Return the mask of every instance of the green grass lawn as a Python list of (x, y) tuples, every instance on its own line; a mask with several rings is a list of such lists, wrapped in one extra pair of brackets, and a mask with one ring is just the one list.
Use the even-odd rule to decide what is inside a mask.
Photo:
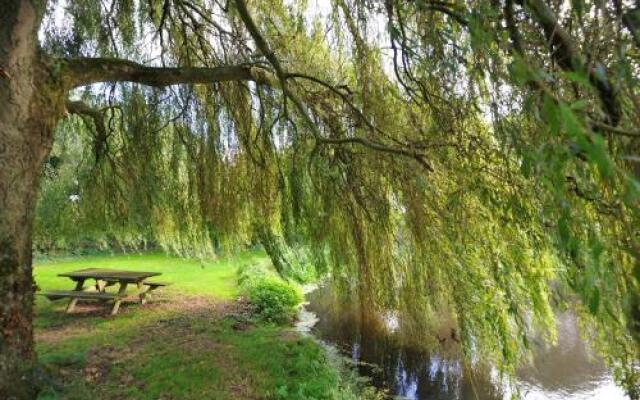
[(350, 385), (346, 383), (320, 346), (290, 329), (254, 322), (247, 313), (247, 308), (235, 300), (238, 295), (236, 269), (243, 264), (270, 263), (264, 253), (254, 251), (215, 261), (204, 262), (171, 257), (161, 254), (98, 256), (51, 260), (36, 262), (35, 271), (36, 282), (41, 290), (73, 288), (73, 281), (56, 274), (82, 268), (99, 267), (162, 272), (158, 280), (173, 282), (171, 286), (159, 290), (150, 303), (142, 305), (132, 303), (123, 307), (116, 317), (109, 316), (109, 305), (99, 304), (80, 306), (71, 314), (64, 314), (65, 301), (51, 302), (41, 296), (37, 297), (35, 323), (37, 352), (43, 369), (44, 390), (40, 399), (311, 399), (356, 398)]
[(73, 289), (73, 284), (68, 278), (58, 277), (57, 274), (84, 268), (111, 268), (127, 270), (150, 271), (163, 273), (157, 280), (172, 282), (173, 286), (166, 289), (185, 294), (193, 294), (210, 296), (220, 299), (230, 299), (237, 295), (236, 276), (236, 270), (242, 264), (269, 263), (267, 256), (261, 251), (249, 251), (233, 257), (224, 258), (214, 261), (191, 260), (169, 256), (159, 253), (107, 256), (76, 257), (67, 259), (63, 258), (36, 262), (34, 274), (38, 285), (44, 290), (53, 289)]

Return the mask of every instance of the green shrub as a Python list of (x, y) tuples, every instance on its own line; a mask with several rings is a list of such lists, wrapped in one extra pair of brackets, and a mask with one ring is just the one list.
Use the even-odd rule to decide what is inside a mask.
[(239, 286), (244, 289), (247, 289), (258, 281), (268, 277), (276, 279), (279, 277), (271, 265), (270, 261), (257, 263), (253, 262), (240, 265), (237, 271), (237, 281)]
[(263, 320), (280, 324), (284, 324), (292, 321), (296, 315), (297, 307), (303, 300), (303, 296), (301, 291), (298, 287), (288, 283), (276, 277), (264, 276), (249, 281), (244, 290), (248, 300), (252, 307), (255, 314)]

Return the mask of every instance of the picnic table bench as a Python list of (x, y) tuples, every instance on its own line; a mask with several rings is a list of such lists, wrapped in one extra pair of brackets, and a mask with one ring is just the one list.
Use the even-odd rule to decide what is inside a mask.
[[(73, 290), (55, 290), (39, 293), (53, 301), (67, 298), (71, 299), (66, 309), (67, 314), (72, 312), (76, 304), (80, 300), (114, 301), (111, 313), (111, 315), (117, 314), (121, 303), (127, 296), (126, 292), (128, 284), (135, 284), (139, 290), (138, 297), (141, 304), (145, 304), (151, 292), (161, 287), (169, 285), (169, 283), (148, 281), (146, 280), (151, 277), (161, 275), (161, 273), (155, 272), (134, 271), (111, 269), (91, 268), (71, 272), (58, 274), (58, 276), (69, 278), (77, 284)], [(119, 288), (117, 292), (107, 292), (105, 288), (118, 284)], [(95, 280), (95, 284), (86, 288), (84, 285), (87, 280)]]

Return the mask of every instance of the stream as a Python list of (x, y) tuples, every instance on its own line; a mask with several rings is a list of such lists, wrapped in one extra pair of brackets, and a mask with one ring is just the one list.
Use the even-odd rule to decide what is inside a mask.
[[(494, 368), (463, 363), (453, 330), (443, 333), (435, 346), (425, 346), (411, 339), (412, 335), (403, 334), (401, 326), (393, 316), (372, 317), (361, 312), (356, 302), (339, 301), (328, 285), (306, 294), (309, 303), (302, 312), (301, 325), (304, 330), (309, 330), (316, 338), (337, 349), (345, 356), (351, 359), (360, 374), (370, 378), (373, 385), (403, 399), (424, 400), (510, 399), (513, 394), (511, 387), (504, 379), (500, 379)], [(615, 385), (610, 371), (591, 351), (578, 332), (575, 317), (570, 313), (564, 313), (557, 316), (558, 344), (553, 347), (534, 347), (533, 363), (518, 370), (516, 383), (520, 398), (528, 400), (544, 400), (628, 399), (623, 390)]]

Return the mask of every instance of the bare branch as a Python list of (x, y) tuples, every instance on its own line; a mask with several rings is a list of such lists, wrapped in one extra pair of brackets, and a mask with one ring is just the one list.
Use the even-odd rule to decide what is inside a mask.
[(95, 127), (96, 131), (94, 146), (94, 151), (97, 162), (105, 152), (106, 148), (106, 143), (108, 136), (104, 121), (105, 114), (107, 110), (115, 107), (107, 107), (100, 109), (93, 108), (80, 101), (72, 101), (68, 100), (66, 103), (66, 108), (69, 113), (77, 114), (77, 115), (89, 117), (92, 121)]
[(320, 137), (316, 139), (319, 144), (339, 145), (346, 144), (358, 144), (377, 151), (386, 153), (400, 155), (414, 159), (424, 166), (428, 171), (433, 172), (433, 167), (425, 160), (425, 156), (423, 153), (408, 148), (400, 147), (390, 146), (361, 137), (331, 138)]
[(308, 80), (317, 84), (327, 89), (338, 96), (348, 105), (351, 110), (355, 112), (358, 117), (365, 123), (370, 130), (382, 133), (379, 129), (372, 124), (365, 116), (361, 110), (353, 104), (349, 98), (349, 96), (334, 86), (318, 78), (308, 75), (301, 73), (286, 73), (286, 79), (293, 78), (293, 79), (298, 78)]
[(69, 80), (70, 88), (102, 82), (133, 82), (156, 87), (161, 87), (179, 84), (209, 84), (218, 82), (239, 81), (253, 81), (259, 84), (273, 85), (274, 80), (264, 68), (256, 68), (245, 64), (207, 68), (189, 67), (150, 67), (129, 60), (109, 58), (79, 58), (64, 61), (66, 76)]
[(437, 2), (428, 3), (425, 7), (426, 9), (442, 13), (448, 16), (454, 20), (459, 24), (465, 27), (468, 27), (469, 23), (463, 16), (454, 9), (455, 5)]
[(622, 128), (613, 126), (594, 120), (589, 120), (589, 122), (592, 126), (611, 133), (616, 135), (629, 137), (640, 138), (640, 131), (627, 130)]

